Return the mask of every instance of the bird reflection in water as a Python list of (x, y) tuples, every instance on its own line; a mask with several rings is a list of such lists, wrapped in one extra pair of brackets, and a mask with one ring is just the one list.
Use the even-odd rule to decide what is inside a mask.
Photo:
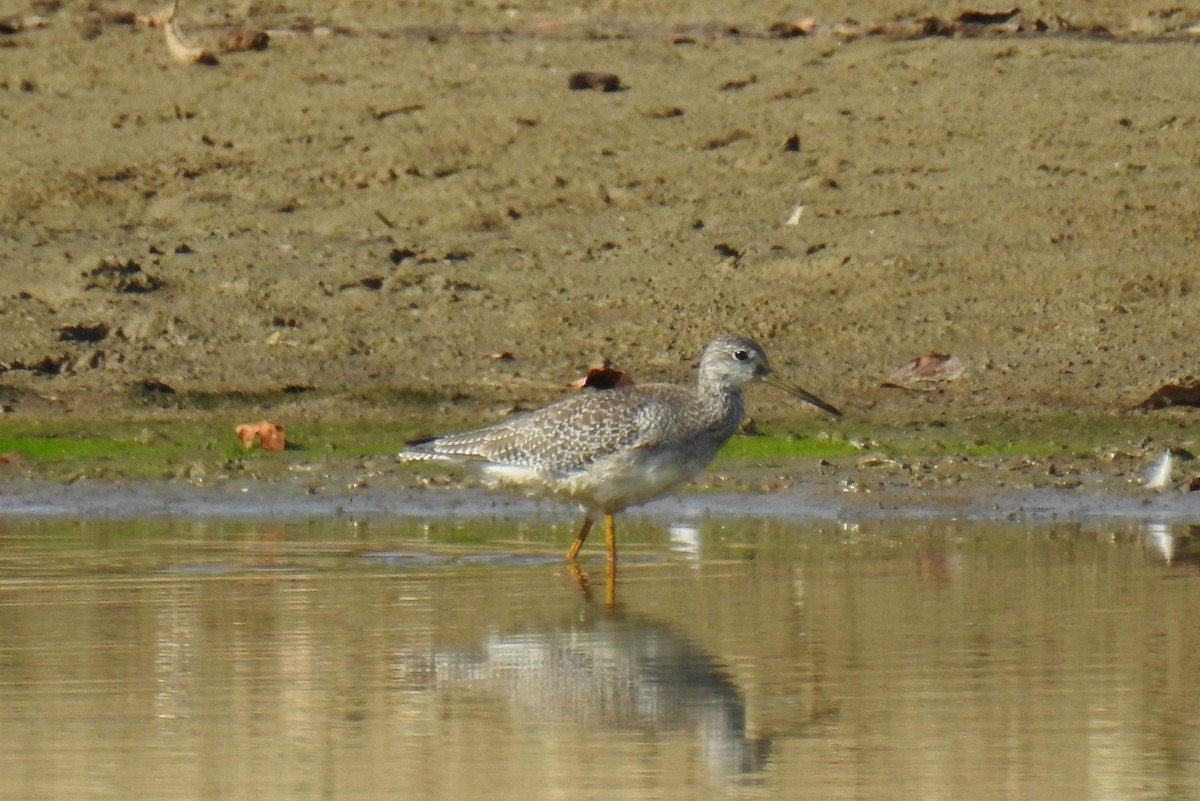
[[(615, 610), (617, 605), (616, 598), (616, 588), (617, 564), (615, 560), (609, 560), (606, 567), (605, 584), (605, 607), (610, 611)], [(575, 562), (568, 564), (568, 572), (576, 582), (585, 600), (590, 603), (593, 599), (593, 593), (589, 577)]]
[(658, 622), (609, 608), (602, 611), (588, 605), (578, 618), (504, 635), (488, 635), (476, 651), (438, 651), (414, 659), (411, 653), (402, 658), (406, 683), (447, 691), (457, 688), (482, 689), (503, 696), (515, 708), (539, 720), (571, 721), (587, 727), (602, 726), (621, 731), (655, 734), (694, 731), (705, 766), (713, 779), (724, 783), (762, 770), (769, 754), (770, 738), (747, 738), (746, 711), (742, 694), (719, 665), (685, 636)]

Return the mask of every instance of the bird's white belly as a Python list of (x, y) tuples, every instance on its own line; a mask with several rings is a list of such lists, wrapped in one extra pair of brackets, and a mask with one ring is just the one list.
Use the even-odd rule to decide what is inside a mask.
[(668, 493), (684, 485), (703, 469), (709, 459), (680, 460), (678, 454), (622, 453), (592, 463), (586, 470), (565, 472), (540, 471), (526, 466), (491, 463), (482, 465), (483, 477), (492, 484), (518, 488), (531, 496), (576, 503), (595, 513), (614, 512), (644, 503)]

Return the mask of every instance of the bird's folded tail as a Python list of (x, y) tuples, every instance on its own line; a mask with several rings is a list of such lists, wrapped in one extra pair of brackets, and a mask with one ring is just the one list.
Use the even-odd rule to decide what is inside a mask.
[(464, 434), (419, 439), (406, 442), (406, 448), (397, 454), (397, 458), (408, 461), (436, 461), (458, 463), (480, 460), (488, 462), (489, 457), (480, 451), (480, 444), (487, 441), (482, 440), (471, 431)]
[(481, 429), (406, 442), (406, 448), (398, 454), (399, 458), (407, 460), (432, 460), (463, 463), (479, 461), (488, 462), (510, 462), (520, 449), (516, 446), (517, 432), (510, 423), (506, 423)]

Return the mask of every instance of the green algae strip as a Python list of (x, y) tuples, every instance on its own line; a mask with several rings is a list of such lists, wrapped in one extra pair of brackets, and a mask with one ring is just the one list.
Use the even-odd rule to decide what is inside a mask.
[[(376, 466), (390, 468), (390, 458), (408, 440), (436, 427), (391, 421), (318, 422), (288, 425), (288, 448), (280, 453), (245, 449), (228, 421), (204, 418), (180, 420), (160, 419), (114, 422), (81, 420), (25, 422), (7, 421), (0, 434), (0, 454), (15, 454), (0, 466), (0, 479), (9, 475), (65, 480), (82, 476), (102, 478), (178, 478), (197, 466), (216, 471), (252, 470), (265, 478), (302, 462), (320, 467), (352, 466), (356, 460), (372, 459)], [(1195, 427), (1190, 414), (1163, 415), (1128, 414), (1103, 416), (1065, 415), (1034, 420), (1021, 419), (875, 424), (867, 420), (807, 421), (783, 427), (766, 426), (758, 435), (735, 435), (718, 457), (725, 464), (846, 459), (869, 453), (908, 457), (956, 454), (965, 456), (1036, 457), (1060, 454), (1098, 456), (1108, 452), (1162, 447), (1193, 448)], [(396, 471), (416, 471), (415, 465), (395, 464)]]
[(4, 467), (27, 476), (53, 479), (92, 478), (177, 478), (200, 466), (236, 471), (251, 464), (268, 478), (272, 466), (282, 469), (297, 461), (337, 463), (395, 452), (413, 430), (409, 427), (384, 424), (305, 425), (289, 429), (287, 447), (282, 453), (245, 448), (228, 422), (208, 420), (158, 420), (127, 422), (75, 421), (60, 423), (7, 424), (0, 434), (0, 454), (11, 455)]
[(1046, 456), (1058, 454), (1095, 455), (1114, 450), (1139, 449), (1157, 443), (1164, 447), (1187, 447), (1196, 438), (1190, 416), (1154, 416), (1139, 414), (1112, 415), (1058, 415), (1032, 420), (1019, 418), (876, 424), (862, 419), (812, 423), (808, 430), (796, 426), (783, 431), (768, 427), (761, 436), (739, 436), (732, 439), (721, 452), (721, 458), (755, 460), (831, 458), (868, 452), (900, 456), (937, 456), (951, 453), (966, 456)]

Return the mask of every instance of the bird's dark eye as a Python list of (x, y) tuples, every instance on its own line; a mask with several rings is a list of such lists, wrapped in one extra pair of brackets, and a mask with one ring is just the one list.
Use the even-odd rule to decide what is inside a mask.
[(750, 357), (748, 350), (740, 349), (734, 352), (734, 358), (739, 361), (747, 361)]

